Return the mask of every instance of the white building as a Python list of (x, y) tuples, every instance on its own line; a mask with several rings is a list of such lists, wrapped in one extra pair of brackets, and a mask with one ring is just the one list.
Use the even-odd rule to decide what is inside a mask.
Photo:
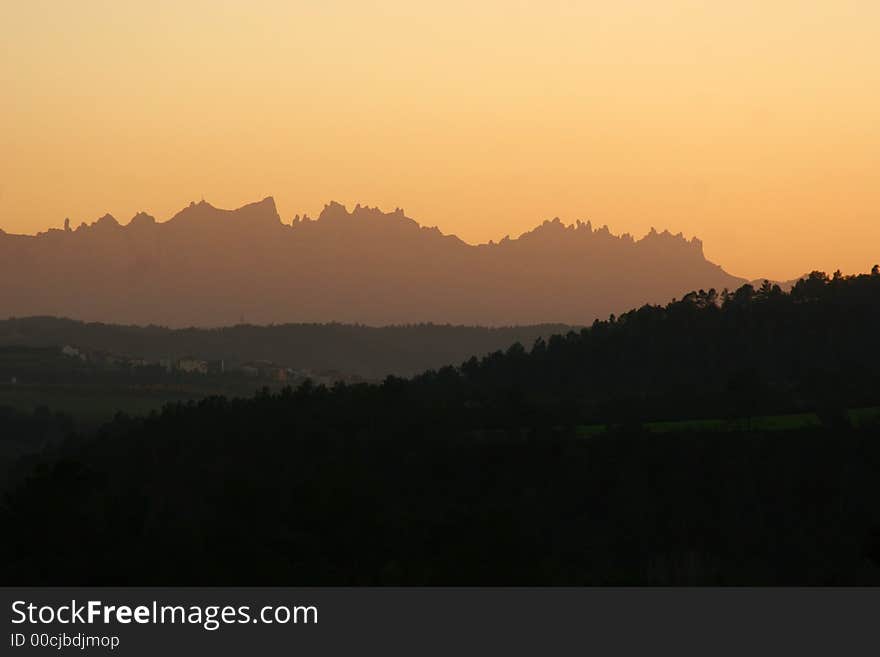
[(177, 370), (184, 372), (191, 373), (208, 374), (208, 364), (206, 361), (190, 358), (183, 358), (178, 361), (177, 366)]
[(86, 356), (78, 349), (72, 346), (68, 345), (64, 345), (61, 350), (62, 354), (71, 357), (78, 358), (82, 360), (86, 360)]

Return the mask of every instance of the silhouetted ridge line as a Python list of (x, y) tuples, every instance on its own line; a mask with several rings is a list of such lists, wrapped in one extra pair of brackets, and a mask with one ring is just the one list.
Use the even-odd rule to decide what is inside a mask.
[(544, 325), (494, 328), (429, 324), (420, 325), (373, 327), (337, 323), (319, 324), (281, 324), (266, 326), (240, 325), (209, 329), (188, 328), (172, 329), (156, 326), (130, 326), (85, 322), (55, 317), (27, 317), (0, 320), (0, 348), (7, 346), (53, 348), (57, 354), (66, 344), (84, 353), (108, 352), (114, 356), (155, 363), (189, 357), (210, 361), (224, 360), (229, 370), (244, 362), (265, 361), (286, 367), (316, 371), (330, 371), (372, 379), (381, 379), (388, 375), (407, 376), (507, 347), (515, 342), (532, 344), (536, 339), (571, 330), (569, 325)]
[(497, 326), (548, 323), (582, 324), (643, 303), (660, 303), (696, 288), (735, 288), (744, 282), (704, 258), (701, 241), (654, 230), (638, 240), (627, 234), (614, 236), (606, 225), (595, 230), (589, 221), (566, 225), (556, 217), (515, 238), (473, 246), (434, 227), (422, 227), (399, 208), (390, 213), (358, 205), (350, 212), (336, 201), (327, 204), (317, 219), (296, 216), (290, 223), (283, 222), (271, 196), (235, 210), (221, 210), (204, 201), (191, 204), (163, 223), (141, 211), (125, 226), (109, 215), (73, 230), (52, 229), (34, 236), (0, 235), (0, 306), (6, 316), (53, 315), (120, 323), (210, 326), (231, 324), (243, 315), (253, 324), (336, 321), (377, 325), (430, 322)]

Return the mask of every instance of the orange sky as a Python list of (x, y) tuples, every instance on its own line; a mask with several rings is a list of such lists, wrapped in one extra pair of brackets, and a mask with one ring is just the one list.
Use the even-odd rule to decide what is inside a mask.
[(678, 0), (417, 2), (256, 0), (168, 1), (33, 0), (0, 3), (0, 229), (25, 233), (96, 218), (108, 211), (125, 221), (142, 208), (162, 220), (202, 195), (218, 207), (233, 207), (273, 194), (285, 220), (304, 211), (315, 216), (327, 200), (404, 208), (411, 217), (473, 242), (519, 234), (546, 218), (585, 219), (640, 236), (653, 226), (703, 238), (707, 256), (739, 276), (789, 278), (813, 268), (865, 271), (880, 258), (880, 4), (873, 0), (751, 0), (704, 2)]

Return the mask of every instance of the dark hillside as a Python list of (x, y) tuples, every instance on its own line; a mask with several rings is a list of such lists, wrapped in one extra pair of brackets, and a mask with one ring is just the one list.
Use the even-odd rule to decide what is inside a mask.
[[(71, 438), (36, 465), (23, 464), (5, 498), (0, 521), (8, 532), (0, 555), (5, 583), (129, 584), (876, 584), (880, 582), (880, 432), (875, 419), (853, 427), (846, 409), (880, 404), (880, 271), (855, 277), (811, 275), (786, 294), (770, 285), (756, 291), (748, 285), (731, 294), (695, 293), (664, 307), (647, 307), (526, 349), (519, 347), (407, 380), (388, 377), (382, 385), (303, 386), (240, 400), (217, 398), (170, 406), (146, 418), (119, 417), (96, 433)], [(721, 413), (738, 418), (794, 407), (816, 410), (821, 420), (816, 427), (775, 432), (690, 430), (647, 433), (639, 423), (654, 412), (684, 418)], [(609, 430), (582, 438), (575, 427), (590, 421), (607, 421)]]

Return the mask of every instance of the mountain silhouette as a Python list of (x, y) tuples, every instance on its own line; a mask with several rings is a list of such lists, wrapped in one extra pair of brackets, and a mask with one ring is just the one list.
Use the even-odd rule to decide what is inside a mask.
[(745, 282), (705, 259), (700, 241), (653, 230), (641, 239), (613, 235), (606, 226), (595, 230), (589, 222), (565, 225), (557, 217), (516, 238), (476, 245), (419, 224), (398, 209), (390, 213), (357, 205), (351, 213), (341, 204), (330, 202), (316, 220), (298, 216), (290, 223), (282, 222), (272, 197), (232, 210), (218, 209), (205, 202), (193, 203), (164, 223), (140, 212), (125, 226), (108, 214), (89, 225), (52, 229), (34, 236), (0, 233), (0, 307), (4, 316), (53, 315), (93, 321), (179, 326), (216, 326), (233, 324), (244, 318), (251, 324), (340, 321), (378, 325), (424, 322), (442, 322), (496, 326), (550, 322), (581, 324), (642, 304), (664, 302), (697, 288), (733, 289)]

